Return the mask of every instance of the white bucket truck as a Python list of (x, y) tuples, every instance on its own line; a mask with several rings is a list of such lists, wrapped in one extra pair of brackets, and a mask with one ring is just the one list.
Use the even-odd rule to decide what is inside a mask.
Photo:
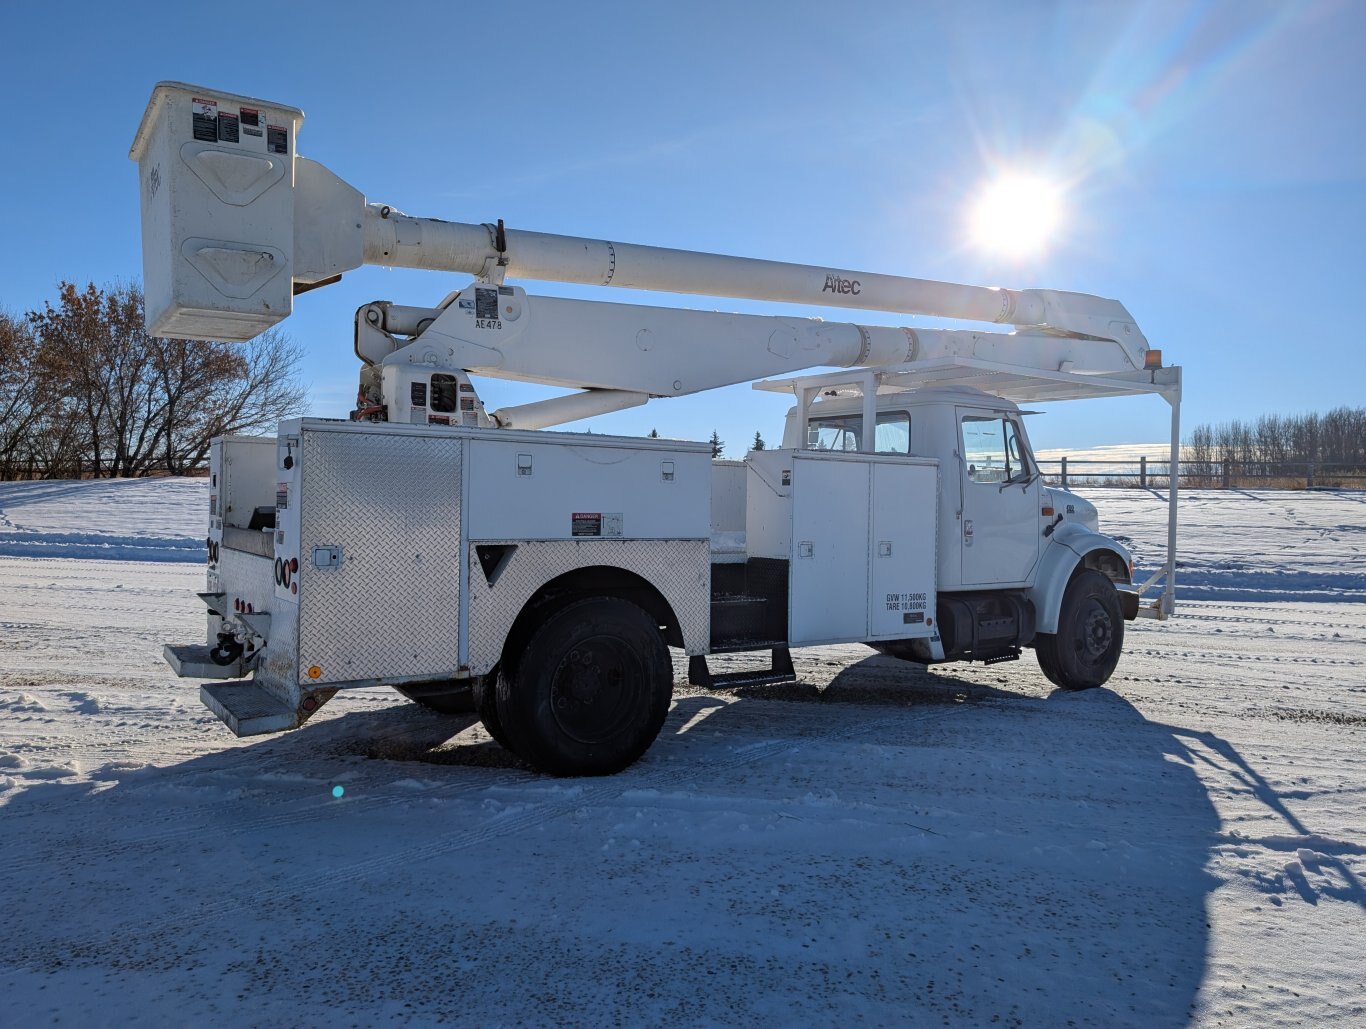
[[(1167, 617), (1174, 608), (1175, 488), (1165, 567), (1136, 585), (1129, 551), (1099, 530), (1093, 505), (1041, 482), (1018, 403), (1155, 392), (1171, 403), (1172, 471), (1176, 474), (1180, 369), (1165, 366), (1118, 301), (1057, 291), (999, 289), (657, 248), (412, 217), (365, 197), (295, 148), (303, 113), (285, 105), (174, 82), (156, 86), (131, 151), (140, 169), (147, 320), (153, 334), (244, 341), (289, 316), (294, 296), (366, 263), (464, 272), (474, 279), (430, 308), (375, 301), (356, 312), (355, 349), (363, 368), (351, 420), (291, 419), (272, 438), (220, 438), (211, 451), (206, 644), (165, 648), (177, 673), (207, 680), (200, 697), (239, 736), (297, 728), (340, 690), (386, 684), (437, 710), (476, 709), (491, 734), (535, 767), (557, 774), (607, 774), (634, 762), (655, 740), (672, 698), (671, 646), (688, 654), (695, 684), (793, 679), (790, 647), (856, 641), (916, 662), (1013, 660), (1032, 647), (1047, 678), (1069, 690), (1104, 684), (1119, 661), (1126, 620)], [(794, 394), (781, 448), (751, 453), (743, 463), (713, 462), (706, 444), (536, 430), (662, 398), (758, 379), (754, 387)], [(537, 297), (508, 282), (516, 277), (1006, 323), (1012, 332), (900, 328)], [(558, 398), (486, 413), (471, 375), (530, 380), (574, 389)], [(763, 651), (763, 670), (713, 676), (708, 654)]]

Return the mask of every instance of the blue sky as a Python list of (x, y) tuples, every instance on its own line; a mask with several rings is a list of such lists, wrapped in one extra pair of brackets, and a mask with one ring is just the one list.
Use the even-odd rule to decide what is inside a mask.
[[(236, 3), (232, 5), (10, 5), (3, 16), (8, 44), (0, 82), (11, 119), (0, 175), (1, 305), (20, 312), (53, 297), (60, 278), (101, 283), (140, 276), (137, 175), (126, 153), (154, 82), (174, 78), (301, 107), (306, 115), (298, 146), (368, 195), (414, 214), (635, 242), (993, 285), (1070, 289), (1120, 298), (1167, 360), (1186, 368), (1185, 424), (1366, 403), (1366, 346), (1357, 327), (1366, 259), (1366, 3), (1274, 3), (525, 3), (501, 6), (394, 2), (384, 4)], [(305, 347), (314, 413), (341, 417), (354, 399), (353, 310), (371, 299), (433, 305), (463, 277), (369, 267), (299, 299), (285, 329)], [(986, 179), (1012, 169), (1045, 175), (1065, 186), (1061, 229), (1045, 252), (1022, 260), (985, 252), (966, 231), (972, 202)], [(716, 428), (735, 457), (757, 429), (776, 442), (787, 402), (741, 386), (592, 420), (594, 431), (704, 438)], [(1037, 447), (1067, 447), (1164, 439), (1165, 404), (1149, 398), (1056, 406), (1030, 426)], [(768, 306), (526, 283), (531, 292), (763, 312)], [(490, 409), (547, 394), (533, 386), (485, 381), (480, 389)], [(936, 324), (934, 320), (803, 308), (792, 312), (884, 324)]]

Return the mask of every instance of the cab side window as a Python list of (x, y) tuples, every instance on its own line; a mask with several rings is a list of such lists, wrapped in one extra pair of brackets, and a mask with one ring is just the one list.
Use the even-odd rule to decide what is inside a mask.
[(907, 412), (886, 412), (878, 415), (875, 436), (875, 452), (880, 453), (908, 454), (910, 450), (910, 418)]
[(862, 430), (862, 416), (852, 415), (845, 417), (831, 417), (811, 420), (808, 424), (808, 448), (820, 450), (855, 451), (859, 449), (859, 440)]
[[(821, 450), (856, 451), (860, 449), (863, 432), (863, 417), (858, 414), (809, 419), (807, 448)], [(877, 416), (874, 441), (876, 453), (908, 454), (910, 450), (910, 415), (903, 411), (880, 412)]]
[(969, 416), (962, 418), (962, 451), (968, 478), (973, 481), (987, 483), (1004, 483), (1024, 480), (1030, 476), (1030, 466), (1022, 438), (1015, 421), (999, 416)]

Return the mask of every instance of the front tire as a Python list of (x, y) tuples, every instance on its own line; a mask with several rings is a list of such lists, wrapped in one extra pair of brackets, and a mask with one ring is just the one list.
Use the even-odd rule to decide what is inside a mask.
[(1114, 584), (1102, 573), (1093, 569), (1082, 569), (1073, 576), (1066, 589), (1061, 606), (1056, 634), (1038, 634), (1033, 644), (1041, 670), (1050, 681), (1064, 689), (1079, 690), (1097, 687), (1107, 682), (1116, 668), (1122, 649), (1124, 634), (1124, 622)]
[(548, 616), (531, 637), (517, 663), (515, 674), (502, 673), (497, 686), (497, 719), (513, 751), (542, 772), (564, 776), (613, 774), (635, 762), (656, 739), (672, 701), (672, 664), (658, 625), (643, 609), (627, 601), (609, 597), (593, 597), (573, 602)]

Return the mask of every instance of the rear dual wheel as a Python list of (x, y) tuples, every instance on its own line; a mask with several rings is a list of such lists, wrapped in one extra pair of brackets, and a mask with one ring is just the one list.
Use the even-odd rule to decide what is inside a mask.
[(474, 709), (480, 719), (485, 730), (496, 743), (508, 750), (513, 750), (498, 714), (497, 701), (497, 685), (501, 672), (495, 674), (481, 677), (474, 683), (473, 690)]
[(656, 621), (636, 604), (615, 597), (592, 597), (570, 603), (549, 615), (531, 636), (511, 672), (506, 661), (497, 683), (495, 721), (509, 748), (538, 769), (558, 776), (614, 774), (637, 760), (656, 739), (671, 703), (673, 672), (668, 650)]
[(1107, 682), (1116, 668), (1122, 649), (1124, 634), (1124, 622), (1114, 584), (1106, 575), (1093, 569), (1082, 569), (1073, 576), (1064, 593), (1056, 634), (1037, 634), (1033, 645), (1041, 669), (1050, 681), (1064, 689), (1079, 690), (1097, 687)]

